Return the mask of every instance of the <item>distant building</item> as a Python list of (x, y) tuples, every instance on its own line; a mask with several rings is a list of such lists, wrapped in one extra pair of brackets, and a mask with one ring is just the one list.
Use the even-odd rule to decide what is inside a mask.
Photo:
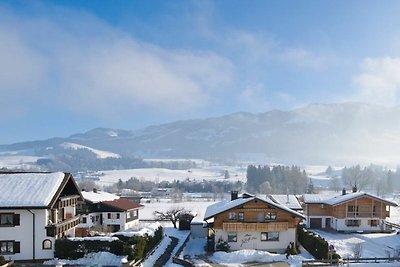
[(79, 225), (79, 235), (88, 235), (87, 231), (96, 229), (107, 230), (113, 232), (126, 230), (135, 227), (139, 221), (139, 210), (144, 206), (125, 198), (123, 198), (110, 193), (96, 190), (90, 192), (82, 191), (83, 201), (79, 203), (77, 211), (81, 216), (81, 222)]
[(71, 237), (75, 236), (75, 229), (79, 222), (79, 216), (76, 215), (75, 205), (82, 197), (75, 181), (71, 174), (58, 172), (57, 173), (11, 172), (0, 174), (0, 253), (5, 259), (18, 260), (41, 260), (54, 258), (54, 243), (56, 239), (66, 237)]
[(304, 207), (304, 214), (307, 218), (306, 223), (306, 227), (314, 229), (330, 229), (338, 231), (355, 232), (359, 231), (376, 232), (380, 232), (388, 230), (385, 226), (385, 219), (390, 216), (390, 207), (398, 204), (364, 192), (357, 192), (347, 193), (343, 191), (342, 195), (334, 197), (329, 197), (313, 194), (309, 194), (303, 195)]
[(266, 250), (272, 252), (284, 252), (288, 245), (292, 242), (296, 243), (296, 231), (298, 223), (306, 218), (302, 214), (286, 207), (267, 198), (244, 194), (239, 198), (237, 192), (232, 192), (231, 200), (218, 202), (208, 207), (206, 211), (204, 220), (208, 223), (208, 245), (209, 250), (214, 250), (218, 248), (218, 244), (226, 242), (229, 246), (230, 250), (253, 249)]

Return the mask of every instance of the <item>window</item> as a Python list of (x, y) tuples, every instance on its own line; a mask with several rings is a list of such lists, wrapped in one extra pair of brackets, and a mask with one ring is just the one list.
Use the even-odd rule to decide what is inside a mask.
[(1, 213), (0, 216), (0, 226), (11, 226), (20, 225), (19, 221), (20, 219), (19, 214), (9, 213)]
[(239, 221), (243, 222), (244, 220), (244, 213), (243, 212), (239, 212), (238, 215), (238, 221)]
[(376, 211), (376, 207), (374, 204), (373, 209), (373, 216), (376, 216), (377, 215)]
[(265, 220), (269, 221), (270, 220), (276, 220), (276, 212), (274, 211), (267, 211), (265, 215)]
[(131, 216), (130, 212), (127, 212), (126, 214), (126, 218), (129, 219), (131, 218)]
[(235, 232), (228, 232), (228, 242), (237, 242), (237, 233)]
[(86, 217), (82, 217), (82, 223), (85, 224), (87, 223), (87, 218)]
[(234, 212), (230, 212), (229, 215), (229, 221), (236, 221), (237, 219), (237, 214)]
[(346, 226), (355, 227), (360, 226), (360, 220), (353, 220), (349, 219), (351, 220), (346, 220)]
[(0, 241), (0, 254), (11, 254), (20, 253), (20, 242), (10, 241)]
[(358, 214), (358, 206), (350, 205), (348, 207), (348, 215), (351, 216), (357, 216)]
[(261, 232), (261, 241), (279, 241), (279, 232)]
[(118, 212), (116, 215), (116, 219), (120, 219), (120, 214)]
[(379, 220), (370, 220), (370, 226), (375, 227), (377, 227), (379, 224)]
[(45, 239), (42, 244), (43, 251), (44, 250), (51, 250), (52, 248), (52, 241), (48, 239)]
[(108, 219), (111, 219), (111, 213), (108, 213), (107, 216)]
[(138, 216), (138, 211), (136, 210), (133, 211), (133, 216), (136, 217)]

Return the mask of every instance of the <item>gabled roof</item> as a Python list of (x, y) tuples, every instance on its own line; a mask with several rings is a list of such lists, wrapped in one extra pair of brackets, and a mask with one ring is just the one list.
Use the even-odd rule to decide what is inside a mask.
[(107, 192), (101, 191), (82, 191), (81, 193), (85, 201), (88, 201), (92, 203), (97, 203), (105, 201), (110, 201), (121, 198), (118, 196)]
[(269, 199), (261, 197), (255, 196), (251, 197), (245, 198), (240, 198), (230, 201), (232, 200), (226, 200), (218, 202), (207, 207), (207, 209), (205, 213), (204, 220), (207, 220), (219, 214), (237, 207), (249, 202), (256, 200), (262, 201), (263, 202), (269, 205), (287, 212), (295, 216), (305, 219), (304, 215), (288, 208), (278, 203), (276, 203)]
[(50, 207), (60, 194), (62, 190), (72, 176), (68, 173), (56, 172), (57, 173), (39, 172), (9, 172), (5, 173), (0, 173), (0, 208), (45, 208)]
[(301, 210), (303, 209), (295, 195), (276, 194), (272, 195), (269, 195), (269, 198), (273, 201), (277, 203), (287, 207), (294, 210)]
[(333, 206), (335, 206), (345, 202), (360, 198), (366, 196), (385, 203), (388, 205), (393, 206), (398, 206), (397, 203), (393, 202), (365, 192), (357, 192), (353, 193), (347, 193), (347, 194), (334, 197), (330, 197), (325, 195), (311, 194), (307, 194), (303, 195), (304, 203), (307, 204), (327, 204)]
[(109, 209), (109, 211), (126, 211), (134, 209), (138, 209), (144, 207), (141, 204), (132, 202), (127, 199), (123, 198), (119, 198), (112, 201), (106, 201), (99, 203)]
[(354, 193), (347, 193), (349, 194), (339, 196), (329, 199), (325, 202), (326, 204), (334, 206), (345, 202), (360, 198), (366, 196), (385, 203), (391, 206), (398, 206), (397, 204), (391, 201), (386, 200), (377, 196), (364, 192), (356, 192)]

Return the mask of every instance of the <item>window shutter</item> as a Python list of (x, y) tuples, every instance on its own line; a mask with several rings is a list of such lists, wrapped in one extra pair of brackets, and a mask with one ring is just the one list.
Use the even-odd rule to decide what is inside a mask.
[(14, 214), (13, 217), (13, 225), (16, 226), (16, 225), (20, 225), (20, 214)]
[(20, 253), (20, 242), (15, 241), (14, 244), (13, 249), (14, 253)]

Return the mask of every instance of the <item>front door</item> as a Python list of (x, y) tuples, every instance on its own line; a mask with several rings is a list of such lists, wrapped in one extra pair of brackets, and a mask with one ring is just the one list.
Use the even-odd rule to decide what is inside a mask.
[(326, 218), (325, 223), (325, 228), (329, 230), (330, 228), (331, 230), (331, 218)]

